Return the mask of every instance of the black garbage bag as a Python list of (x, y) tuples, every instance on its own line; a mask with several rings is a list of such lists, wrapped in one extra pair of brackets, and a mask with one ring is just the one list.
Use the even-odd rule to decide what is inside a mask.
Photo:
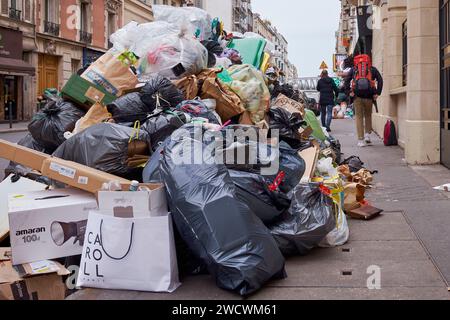
[(85, 111), (79, 109), (76, 105), (71, 102), (60, 100), (58, 101), (51, 101), (40, 111), (33, 116), (33, 118), (28, 127), (29, 131), (35, 140), (42, 146), (50, 150), (58, 148), (66, 139), (64, 137), (64, 133), (68, 131), (71, 132), (75, 127), (76, 122), (85, 115)]
[[(283, 182), (280, 186), (280, 190), (285, 193), (291, 192), (300, 182), (305, 172), (306, 168), (306, 164), (303, 158), (299, 155), (298, 150), (291, 148), (288, 144), (284, 142), (280, 142), (279, 146), (280, 158), (280, 168), (279, 170), (285, 172), (285, 178)], [(275, 175), (270, 178), (275, 180)]]
[(340, 165), (348, 165), (351, 173), (355, 173), (361, 170), (361, 169), (365, 169), (365, 163), (357, 156), (352, 156), (342, 161), (341, 163), (337, 162)]
[[(42, 146), (34, 139), (30, 133), (29, 133), (20, 140), (17, 144), (21, 146), (29, 148), (36, 151), (41, 152), (48, 154), (51, 154), (55, 151), (52, 149), (48, 149)], [(32, 169), (11, 161), (8, 166), (5, 170), (5, 176), (12, 174), (19, 174), (23, 176), (28, 176), (32, 171)]]
[(167, 191), (171, 210), (175, 224), (181, 236), (195, 255), (205, 263), (220, 288), (232, 291), (245, 296), (255, 292), (272, 278), (285, 276), (284, 267), (285, 261), (274, 240), (266, 228), (245, 203), (239, 200), (236, 195), (236, 188), (225, 166), (212, 163), (205, 161), (201, 164), (183, 164), (180, 157), (192, 157), (206, 146), (203, 142), (193, 139), (196, 135), (195, 130), (203, 130), (197, 126), (189, 125), (182, 127), (190, 131), (191, 136), (186, 138), (184, 129), (182, 134), (174, 134), (165, 149), (161, 161), (161, 170)]
[(142, 102), (140, 93), (135, 92), (120, 97), (107, 106), (108, 111), (112, 116), (116, 123), (133, 123), (136, 121), (144, 121), (154, 110), (156, 106), (149, 107)]
[(318, 184), (299, 184), (292, 193), (292, 201), (290, 209), (282, 215), (280, 219), (270, 227), (271, 233), (277, 242), (282, 253), (287, 256), (296, 255), (305, 255), (312, 249), (318, 246), (319, 244), (336, 226), (333, 207), (333, 202), (331, 198), (321, 192)]
[(330, 135), (330, 138), (327, 140), (330, 142), (332, 150), (333, 150), (336, 156), (336, 160), (334, 161), (337, 163), (341, 163), (343, 154), (340, 141), (334, 137)]
[(270, 123), (269, 125), (271, 130), (278, 130), (279, 136), (281, 140), (287, 142), (291, 147), (295, 148), (299, 148), (302, 144), (300, 136), (298, 132), (302, 127), (305, 123), (299, 114), (293, 114), (286, 110), (281, 108), (271, 108), (269, 111), (269, 117)]
[(201, 42), (203, 45), (208, 51), (208, 68), (213, 68), (216, 64), (216, 56), (219, 56), (223, 53), (224, 49), (223, 49), (218, 41), (210, 40), (205, 40)]
[(155, 76), (149, 80), (140, 92), (142, 101), (149, 110), (153, 110), (157, 108), (165, 109), (170, 108), (174, 108), (180, 103), (184, 100), (184, 96), (182, 92), (168, 79), (160, 76)]
[(158, 149), (161, 143), (163, 143), (172, 133), (186, 124), (187, 118), (183, 113), (179, 112), (163, 112), (148, 119), (141, 127), (149, 136), (151, 145), (152, 152)]
[[(53, 155), (62, 159), (72, 161), (115, 175), (132, 180), (141, 180), (142, 174), (142, 168), (129, 167), (127, 161), (129, 158), (129, 152), (132, 152), (129, 147), (130, 137), (136, 137), (136, 130), (128, 127), (109, 123), (101, 123), (93, 126), (70, 138), (55, 151)], [(140, 130), (138, 139), (133, 139), (137, 143), (141, 142), (148, 145), (149, 138), (147, 132)], [(132, 141), (132, 146), (136, 143)]]
[(229, 174), (236, 186), (236, 196), (247, 205), (264, 223), (268, 224), (272, 222), (288, 209), (291, 201), (287, 195), (279, 191), (271, 191), (269, 188), (269, 182), (262, 176), (255, 174), (241, 171), (229, 170)]
[(186, 100), (177, 105), (176, 109), (179, 111), (189, 114), (191, 117), (196, 118), (203, 118), (208, 119), (209, 123), (216, 124), (220, 124), (217, 118), (212, 111), (209, 110), (205, 103), (204, 103), (200, 100)]

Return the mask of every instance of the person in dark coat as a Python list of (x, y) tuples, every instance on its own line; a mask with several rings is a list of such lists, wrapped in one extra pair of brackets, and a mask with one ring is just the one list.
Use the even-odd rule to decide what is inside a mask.
[(317, 89), (320, 93), (320, 99), (319, 103), (320, 107), (321, 115), (322, 126), (326, 128), (328, 132), (331, 132), (331, 124), (333, 117), (333, 110), (335, 102), (335, 98), (338, 96), (339, 92), (338, 88), (336, 84), (333, 79), (329, 77), (327, 70), (322, 70), (321, 78), (318, 82)]

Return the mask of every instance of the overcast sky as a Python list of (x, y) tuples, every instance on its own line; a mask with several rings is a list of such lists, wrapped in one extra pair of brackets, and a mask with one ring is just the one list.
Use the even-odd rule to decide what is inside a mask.
[(290, 61), (296, 65), (299, 70), (299, 77), (310, 76), (317, 76), (320, 72), (319, 68), (322, 61), (325, 60), (331, 70), (332, 68), (332, 56), (335, 50), (335, 33), (338, 28), (340, 9), (340, 0), (252, 0), (252, 8), (254, 12), (261, 14), (262, 18), (266, 18), (270, 20), (285, 37), (289, 43), (288, 49)]

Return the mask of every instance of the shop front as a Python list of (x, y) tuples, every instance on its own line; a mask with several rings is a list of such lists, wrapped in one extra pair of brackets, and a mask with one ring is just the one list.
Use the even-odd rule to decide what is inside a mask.
[(441, 161), (446, 167), (450, 168), (450, 0), (440, 0), (440, 40), (441, 72), (440, 88), (441, 122)]
[(0, 122), (12, 120), (17, 121), (24, 120), (24, 81), (29, 80), (35, 73), (35, 68), (30, 64), (23, 60), (23, 37), (22, 32), (10, 29), (0, 27)]

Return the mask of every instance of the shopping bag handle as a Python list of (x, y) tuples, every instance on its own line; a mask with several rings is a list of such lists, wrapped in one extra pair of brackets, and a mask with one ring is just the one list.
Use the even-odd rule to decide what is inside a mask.
[(127, 251), (124, 256), (123, 256), (119, 258), (114, 257), (109, 254), (108, 253), (104, 247), (103, 243), (102, 230), (103, 220), (102, 218), (100, 225), (100, 244), (104, 252), (107, 256), (113, 260), (119, 261), (124, 259), (129, 253), (131, 250), (133, 240), (134, 228), (134, 222), (132, 223), (130, 237), (130, 243)]

